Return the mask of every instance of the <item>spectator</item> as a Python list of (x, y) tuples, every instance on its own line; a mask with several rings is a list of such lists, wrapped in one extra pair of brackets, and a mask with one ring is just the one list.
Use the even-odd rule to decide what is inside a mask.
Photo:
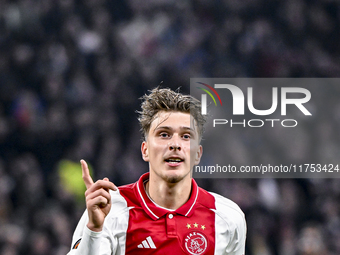
[[(173, 88), (182, 87), (182, 92), (188, 92), (189, 77), (337, 77), (340, 71), (339, 10), (337, 0), (241, 1), (178, 1), (93, 0), (83, 1), (67, 0), (34, 2), (30, 0), (6, 1), (0, 2), (0, 227), (0, 253), (5, 255), (66, 254), (74, 226), (84, 208), (72, 193), (62, 186), (57, 173), (61, 159), (76, 162), (84, 156), (93, 166), (95, 178), (110, 177), (117, 185), (133, 182), (147, 169), (140, 168), (141, 158), (130, 147), (140, 145), (132, 143), (139, 134), (132, 126), (137, 126), (136, 116), (132, 114), (138, 107), (135, 100), (162, 81)], [(229, 197), (242, 206), (248, 220), (247, 254), (274, 254), (291, 255), (321, 253), (332, 255), (340, 253), (339, 239), (340, 234), (338, 201), (340, 197), (339, 181), (306, 179), (296, 180), (203, 180), (198, 180), (201, 186)], [(324, 105), (323, 122), (314, 127), (301, 126), (295, 141), (300, 153), (292, 155), (286, 150), (281, 156), (283, 160), (293, 156), (295, 160), (326, 162), (339, 156), (339, 88), (320, 89), (315, 104)], [(275, 161), (278, 156), (275, 152), (278, 147), (285, 148), (290, 139), (273, 132), (267, 135), (263, 145), (265, 157)], [(249, 164), (256, 164), (258, 157), (252, 157), (251, 146), (246, 145), (244, 141), (235, 137), (228, 140), (237, 145), (237, 150), (249, 159)], [(307, 250), (309, 242), (314, 243), (313, 250)]]

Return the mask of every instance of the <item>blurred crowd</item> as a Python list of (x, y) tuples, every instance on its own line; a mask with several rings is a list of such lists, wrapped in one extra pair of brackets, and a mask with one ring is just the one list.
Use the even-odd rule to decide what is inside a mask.
[[(44, 254), (59, 255), (66, 254), (70, 248), (73, 231), (85, 207), (79, 161), (82, 157), (91, 164), (95, 180), (107, 176), (118, 185), (134, 182), (148, 169), (140, 155), (141, 137), (135, 111), (139, 109), (139, 97), (162, 82), (162, 87), (181, 88), (181, 92), (188, 93), (190, 77), (337, 77), (340, 72), (340, 6), (338, 0), (194, 0), (117, 0), (113, 1), (103, 0), (0, 0), (0, 255), (37, 255)], [(336, 179), (198, 179), (199, 184), (208, 190), (223, 194), (238, 203), (246, 214), (248, 225), (246, 255), (340, 255), (340, 181)], [(319, 146), (321, 153), (338, 158), (340, 150), (339, 124), (340, 114), (334, 115), (317, 128), (305, 126), (299, 133), (310, 138), (319, 137), (319, 141), (308, 146)], [(275, 157), (277, 137), (273, 134), (268, 136), (265, 155)], [(339, 96), (340, 91), (322, 91), (325, 100)], [(307, 146), (301, 146), (301, 156), (310, 150)], [(282, 149), (285, 141), (281, 139)]]

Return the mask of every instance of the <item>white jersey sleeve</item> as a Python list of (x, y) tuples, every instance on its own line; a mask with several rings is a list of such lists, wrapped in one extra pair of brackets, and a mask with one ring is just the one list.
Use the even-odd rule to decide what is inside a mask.
[(216, 205), (215, 213), (215, 254), (226, 255), (245, 255), (246, 228), (246, 223), (244, 214), (237, 204), (230, 200), (220, 195), (210, 192), (215, 198), (215, 207)]
[(116, 255), (125, 254), (126, 233), (129, 219), (129, 209), (125, 200), (119, 193), (119, 191), (110, 191), (112, 204), (111, 209), (104, 222), (103, 230), (100, 232), (94, 232), (87, 228), (88, 218), (87, 210), (86, 209), (77, 226), (72, 239), (72, 244), (70, 252), (66, 255)]

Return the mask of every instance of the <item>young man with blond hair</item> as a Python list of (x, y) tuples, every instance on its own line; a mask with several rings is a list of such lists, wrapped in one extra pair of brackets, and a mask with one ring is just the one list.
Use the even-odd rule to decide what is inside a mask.
[(144, 137), (141, 147), (142, 159), (149, 163), (149, 172), (142, 175), (137, 182), (117, 188), (108, 178), (94, 182), (90, 176), (86, 162), (81, 160), (84, 181), (87, 189), (85, 195), (87, 209), (77, 226), (73, 237), (71, 250), (68, 254), (73, 255), (150, 254), (192, 254), (196, 255), (219, 254), (243, 255), (245, 251), (246, 224), (243, 212), (235, 203), (228, 199), (198, 187), (191, 175), (194, 166), (199, 163), (203, 152), (200, 142), (202, 137), (205, 118), (201, 114), (200, 102), (194, 98), (168, 89), (155, 88), (147, 95), (143, 97), (139, 119)]

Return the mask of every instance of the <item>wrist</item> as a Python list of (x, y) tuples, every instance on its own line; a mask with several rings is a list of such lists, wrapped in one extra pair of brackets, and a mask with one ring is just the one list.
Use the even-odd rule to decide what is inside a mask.
[(89, 223), (91, 222), (88, 222), (87, 227), (88, 229), (94, 232), (101, 232), (103, 228), (103, 226), (94, 226), (96, 225)]

